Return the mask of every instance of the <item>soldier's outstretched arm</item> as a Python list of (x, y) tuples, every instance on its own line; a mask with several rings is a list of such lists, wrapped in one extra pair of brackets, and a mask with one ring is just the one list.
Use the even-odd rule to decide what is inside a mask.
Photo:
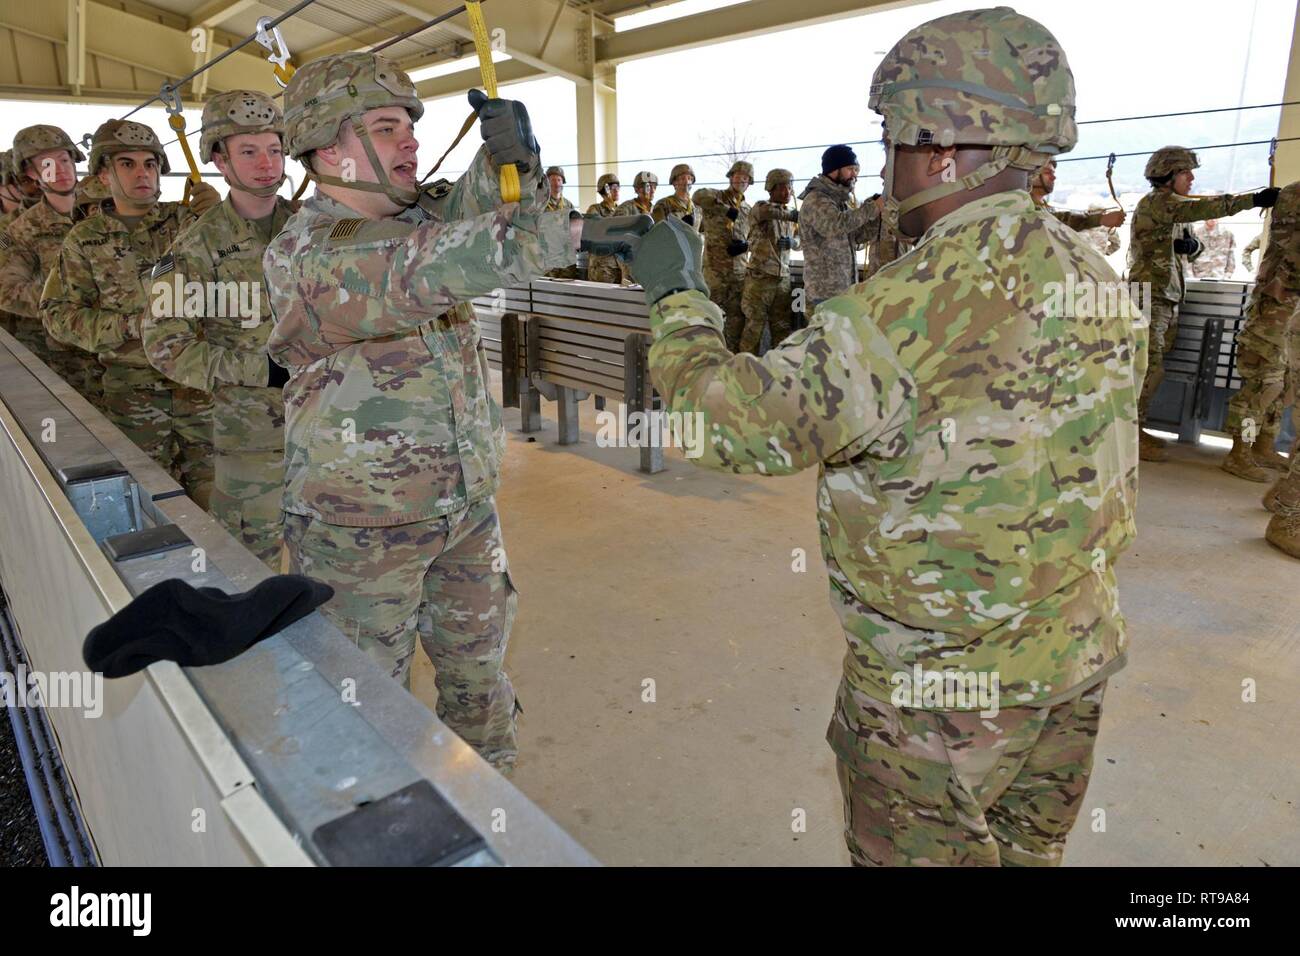
[(44, 278), (41, 274), (39, 256), (29, 245), (6, 237), (8, 244), (0, 239), (0, 308), (22, 316), (35, 317), (39, 314), (40, 297)]
[(846, 297), (823, 303), (809, 325), (760, 358), (729, 352), (724, 344), (722, 311), (707, 299), (700, 270), (701, 241), (687, 228), (669, 221), (653, 229), (642, 241), (632, 265), (633, 274), (646, 290), (654, 341), (649, 354), (652, 379), (674, 413), (701, 414), (704, 439), (700, 464), (729, 471), (787, 475), (826, 460), (851, 458), (877, 443), (904, 440), (916, 389), (882, 334)]
[(40, 313), (46, 332), (58, 341), (91, 352), (107, 351), (121, 345), (131, 337), (139, 317), (134, 313), (105, 308), (101, 305), (91, 265), (75, 244), (65, 242), (47, 278), (42, 291)]
[(1051, 210), (1051, 214), (1060, 221), (1076, 231), (1082, 231), (1087, 229), (1099, 227), (1101, 223), (1101, 213), (1081, 213), (1068, 210)]
[(186, 254), (174, 252), (160, 260), (151, 277), (151, 308), (141, 322), (141, 337), (148, 362), (175, 383), (211, 393), (219, 385), (229, 384), (252, 387), (266, 386), (269, 378), (269, 359), (265, 353), (234, 350), (207, 341), (200, 332), (201, 317), (186, 315), (184, 295), (176, 292), (184, 288), (187, 280), (211, 278), (211, 274)]
[[(498, 167), (492, 162), (486, 146), (480, 146), (469, 167), (443, 195), (437, 195), (440, 190), (435, 189), (427, 193), (421, 204), (437, 218), (448, 222), (469, 219), (491, 212), (502, 204)], [(525, 178), (521, 182), (521, 197), (526, 202), (533, 203), (533, 196), (530, 187), (536, 181)]]
[(865, 242), (867, 231), (879, 220), (879, 213), (874, 202), (867, 202), (855, 208), (839, 209), (830, 201), (810, 195), (802, 207), (799, 220), (802, 226), (812, 229), (824, 237), (843, 236), (853, 236), (855, 241)]
[(1163, 219), (1167, 223), (1187, 223), (1227, 217), (1250, 208), (1254, 205), (1254, 193), (1195, 198), (1181, 196), (1171, 192), (1166, 194), (1165, 202), (1152, 204), (1152, 213), (1158, 219)]

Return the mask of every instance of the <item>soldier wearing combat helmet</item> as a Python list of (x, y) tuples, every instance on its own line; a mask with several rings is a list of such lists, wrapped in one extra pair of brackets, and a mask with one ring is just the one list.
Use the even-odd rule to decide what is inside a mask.
[(677, 218), (696, 229), (701, 229), (700, 215), (690, 195), (690, 189), (696, 181), (695, 173), (689, 164), (682, 163), (674, 166), (670, 172), (669, 183), (675, 191), (656, 202), (652, 210), (652, 217), (658, 222), (670, 216)]
[(777, 347), (792, 330), (790, 266), (790, 251), (799, 247), (797, 223), (799, 212), (787, 206), (792, 197), (793, 173), (787, 169), (778, 168), (768, 171), (764, 186), (770, 197), (753, 205), (747, 239), (750, 252), (741, 298), (744, 326), (738, 342), (738, 351), (757, 353), (765, 325), (770, 327), (771, 345)]
[[(566, 212), (574, 209), (574, 205), (562, 193), (567, 180), (563, 168), (559, 166), (551, 166), (546, 169), (545, 175), (549, 188), (549, 193), (545, 208), (549, 212), (562, 211)], [(546, 273), (547, 277), (573, 279), (580, 277), (577, 263), (550, 270)]]
[(42, 292), (42, 318), (51, 337), (96, 354), (103, 366), (103, 407), (111, 422), (180, 481), (189, 496), (206, 509), (212, 481), (211, 400), (208, 394), (173, 383), (150, 365), (141, 340), (140, 326), (154, 308), (150, 277), (154, 265), (165, 256), (179, 233), (221, 200), (215, 188), (205, 183), (195, 184), (190, 205), (159, 201), (161, 176), (170, 166), (154, 130), (135, 121), (113, 119), (99, 126), (92, 140), (89, 168), (111, 192), (112, 209), (77, 223), (69, 230)]
[[(597, 192), (601, 197), (600, 201), (589, 206), (586, 213), (587, 217), (609, 218), (618, 215), (619, 198), (621, 185), (614, 173), (607, 173), (600, 176), (597, 181)], [(589, 281), (619, 284), (623, 280), (620, 265), (616, 256), (601, 256), (589, 254), (587, 260), (587, 277)]]
[[(26, 207), (23, 194), (19, 191), (11, 165), (11, 154), (9, 150), (0, 152), (0, 257), (2, 257), (7, 241), (4, 235), (7, 227)], [(20, 316), (0, 307), (0, 326), (12, 335), (18, 331)]]
[[(1074, 84), (1064, 52), (1045, 27), (1004, 7), (957, 13), (918, 26), (895, 45), (874, 73), (869, 103), (885, 120), (884, 218), (917, 245), (908, 255), (818, 307), (805, 327), (761, 358), (726, 350), (720, 311), (704, 296), (699, 240), (671, 221), (643, 236), (632, 268), (651, 305), (651, 375), (674, 412), (700, 412), (712, 438), (698, 462), (721, 470), (777, 475), (819, 468), (818, 510), (832, 602), (850, 647), (828, 737), (838, 761), (850, 853), (857, 864), (1056, 864), (1084, 799), (1105, 679), (1124, 665), (1125, 627), (1117, 602), (1114, 562), (1132, 538), (1137, 473), (1135, 408), (1146, 345), (1118, 278), (1071, 230), (1034, 205), (1027, 191), (1030, 172), (1076, 143)], [(1078, 282), (1112, 283), (1124, 314), (1064, 317), (1051, 304), (1068, 275)]]
[(1031, 180), (1030, 189), (1031, 196), (1039, 207), (1050, 213), (1067, 225), (1079, 232), (1100, 227), (1111, 229), (1116, 228), (1124, 223), (1127, 214), (1122, 210), (1091, 210), (1085, 213), (1055, 209), (1048, 204), (1047, 197), (1054, 191), (1057, 163), (1053, 158), (1037, 170)]
[[(619, 204), (615, 212), (618, 216), (652, 215), (654, 203), (654, 196), (659, 181), (657, 175), (649, 171), (641, 171), (636, 174), (633, 181), (634, 197)], [(626, 285), (631, 283), (630, 274), (625, 263), (619, 260), (621, 282)]]
[[(1143, 172), (1152, 188), (1133, 211), (1128, 252), (1128, 280), (1134, 283), (1149, 283), (1150, 354), (1147, 377), (1143, 383), (1139, 411), (1140, 425), (1140, 455), (1144, 461), (1161, 461), (1167, 457), (1164, 440), (1145, 431), (1149, 406), (1164, 376), (1164, 356), (1172, 347), (1177, 334), (1178, 308), (1184, 292), (1184, 261), (1199, 255), (1201, 247), (1191, 231), (1190, 223), (1213, 218), (1225, 218), (1250, 207), (1272, 208), (1278, 189), (1211, 197), (1194, 197), (1189, 194), (1199, 162), (1193, 150), (1178, 146), (1166, 146), (1152, 153)], [(1244, 471), (1251, 450), (1239, 434), (1234, 433), (1234, 446), (1224, 467), (1229, 469), (1240, 462)]]
[[(282, 116), (274, 100), (259, 91), (232, 91), (212, 96), (204, 106), (199, 154), (204, 163), (215, 162), (230, 188), (227, 198), (186, 231), (152, 270), (156, 307), (142, 324), (142, 339), (151, 365), (171, 380), (213, 395), (214, 484), (209, 509), (228, 531), (273, 570), (278, 570), (282, 540), (282, 506), (284, 463), (284, 417), (282, 389), (288, 374), (268, 357), (267, 345), (274, 323), (262, 276), (262, 259), (267, 246), (298, 206), (276, 193), (285, 181)], [(184, 291), (189, 283), (199, 283), (206, 293), (197, 304)], [(237, 298), (224, 294), (227, 289), (239, 290)]]
[[(351, 53), (322, 57), (299, 68), (285, 91), (285, 141), (290, 157), (302, 162), (319, 185), (268, 248), (263, 263), (276, 323), (268, 346), (273, 359), (290, 370), (285, 389), (285, 535), (291, 569), (334, 586), (335, 596), (321, 611), (397, 680), (407, 684), (417, 635), (435, 665), (439, 716), (490, 763), (507, 768), (516, 756), (515, 695), (502, 666), (518, 598), (509, 575), (495, 501), (505, 437), (500, 409), (490, 394), (487, 357), (470, 300), (575, 261), (577, 241), (568, 212), (544, 212), (547, 193), (537, 144), (523, 104), (470, 92), (485, 143), (462, 178), (419, 190), (414, 124), (425, 110), (408, 75), (380, 55)], [(503, 201), (499, 173), (509, 163), (517, 169), (521, 199)]]
[(702, 231), (705, 237), (704, 272), (712, 301), (721, 308), (726, 318), (724, 333), (730, 350), (738, 350), (745, 318), (740, 304), (748, 261), (749, 244), (747, 239), (751, 206), (744, 199), (746, 190), (754, 181), (753, 165), (744, 161), (735, 161), (728, 170), (729, 189), (723, 190), (700, 188), (692, 197), (702, 214)]

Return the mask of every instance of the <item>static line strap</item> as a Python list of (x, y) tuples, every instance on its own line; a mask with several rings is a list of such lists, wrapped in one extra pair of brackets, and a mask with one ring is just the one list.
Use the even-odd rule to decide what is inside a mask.
[[(467, 0), (465, 7), (473, 34), (481, 75), (487, 95), (492, 99), (498, 98), (497, 80), (487, 29), (478, 0)], [(519, 202), (521, 197), (521, 187), (517, 168), (512, 164), (507, 164), (499, 171), (499, 184), (503, 202)]]

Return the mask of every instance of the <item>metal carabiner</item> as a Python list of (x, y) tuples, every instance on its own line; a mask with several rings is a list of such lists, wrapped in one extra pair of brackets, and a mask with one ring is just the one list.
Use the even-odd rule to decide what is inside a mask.
[(269, 51), (268, 61), (275, 66), (274, 72), (276, 81), (283, 89), (293, 75), (294, 69), (290, 62), (290, 54), (278, 26), (270, 26), (272, 18), (264, 15), (256, 22), (255, 41)]

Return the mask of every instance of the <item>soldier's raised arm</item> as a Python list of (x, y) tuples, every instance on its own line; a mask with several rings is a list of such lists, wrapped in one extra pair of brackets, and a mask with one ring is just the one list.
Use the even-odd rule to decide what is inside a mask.
[[(1162, 193), (1160, 202), (1151, 203), (1150, 214), (1157, 224), (1191, 223), (1212, 219), (1226, 218), (1234, 214), (1267, 202), (1269, 190), (1208, 197), (1183, 196), (1172, 192)], [(1277, 190), (1272, 190), (1275, 199)]]
[(811, 229), (823, 236), (852, 236), (855, 242), (864, 243), (870, 231), (874, 228), (880, 217), (879, 209), (874, 201), (869, 201), (855, 208), (839, 209), (831, 202), (815, 194), (810, 194), (805, 200), (800, 215), (800, 222), (803, 227)]

